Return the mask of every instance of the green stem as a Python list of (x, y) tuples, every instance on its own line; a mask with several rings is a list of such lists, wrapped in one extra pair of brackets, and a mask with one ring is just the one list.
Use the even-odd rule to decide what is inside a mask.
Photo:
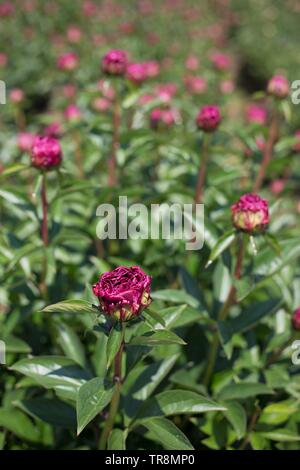
[(100, 439), (99, 448), (101, 450), (106, 450), (108, 438), (113, 428), (116, 416), (118, 411), (120, 400), (121, 395), (122, 375), (122, 355), (125, 343), (124, 341), (125, 333), (125, 324), (123, 321), (122, 326), (122, 338), (121, 345), (117, 354), (115, 358), (114, 367), (114, 371), (115, 391), (110, 404), (109, 412), (108, 417), (106, 421), (105, 426)]
[(204, 187), (206, 175), (207, 162), (208, 158), (208, 153), (210, 136), (208, 134), (204, 134), (202, 150), (202, 156), (201, 163), (199, 168), (196, 186), (195, 196), (194, 200), (195, 204), (200, 204), (202, 201), (202, 199)]
[[(208, 387), (214, 370), (217, 357), (218, 350), (219, 344), (219, 337), (217, 327), (213, 334), (213, 338), (208, 357), (207, 366), (204, 376), (203, 380), (203, 384)], [(239, 248), (237, 260), (234, 275), (235, 279), (240, 279), (241, 275), (242, 264), (244, 255), (245, 247), (245, 235), (241, 234), (239, 238)], [(235, 289), (234, 285), (232, 285), (226, 300), (222, 308), (219, 312), (218, 317), (218, 321), (225, 321), (229, 310), (231, 306), (235, 301)]]

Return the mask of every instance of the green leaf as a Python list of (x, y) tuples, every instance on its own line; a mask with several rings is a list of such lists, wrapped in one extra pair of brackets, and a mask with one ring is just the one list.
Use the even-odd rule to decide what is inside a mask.
[(39, 384), (45, 388), (52, 389), (69, 399), (76, 400), (77, 392), (81, 385), (91, 378), (89, 373), (77, 365), (75, 362), (68, 358), (61, 356), (40, 356), (33, 358), (20, 360), (11, 367), (12, 370), (19, 372), (33, 379)]
[(169, 344), (175, 344), (186, 345), (185, 341), (183, 340), (173, 332), (166, 330), (158, 330), (154, 332), (148, 332), (143, 335), (134, 337), (129, 344), (133, 346), (134, 345), (140, 345), (153, 346)]
[(119, 429), (114, 429), (110, 434), (108, 440), (108, 444), (107, 449), (110, 450), (126, 450), (126, 446), (127, 430), (123, 431)]
[(153, 310), (149, 308), (147, 308), (147, 309), (143, 314), (143, 315), (147, 314), (154, 320), (163, 326), (165, 326), (165, 321), (158, 313)]
[(243, 407), (236, 401), (227, 400), (222, 403), (226, 407), (226, 411), (223, 411), (224, 416), (225, 416), (234, 429), (237, 435), (238, 439), (240, 439), (246, 434), (247, 422), (247, 416), (245, 411)]
[(300, 246), (298, 238), (296, 239), (287, 240), (279, 242), (280, 247), (281, 251), (281, 256), (275, 256), (273, 248), (268, 247), (260, 251), (255, 258), (254, 263), (254, 271), (256, 275), (268, 277), (273, 275), (279, 271), (285, 266), (290, 263), (296, 262), (300, 255)]
[(228, 385), (223, 388), (220, 392), (218, 396), (218, 400), (223, 400), (246, 399), (251, 397), (255, 397), (259, 395), (263, 395), (274, 394), (273, 390), (264, 384), (258, 383), (242, 382), (244, 383), (237, 383)]
[(57, 340), (60, 345), (66, 356), (72, 359), (81, 366), (84, 367), (86, 363), (84, 349), (80, 340), (77, 334), (67, 324), (60, 323), (55, 326), (57, 326)]
[(194, 450), (193, 446), (187, 438), (177, 426), (171, 421), (163, 417), (156, 417), (143, 420), (141, 424), (149, 430), (152, 437), (155, 441), (160, 443), (168, 450)]
[(76, 416), (75, 409), (69, 405), (60, 401), (56, 399), (41, 398), (35, 397), (37, 398), (14, 402), (14, 404), (26, 413), (33, 417), (41, 420), (52, 425), (61, 427), (65, 428), (76, 429)]
[(267, 439), (282, 442), (293, 442), (300, 441), (300, 437), (299, 434), (293, 432), (287, 429), (275, 429), (277, 430), (266, 432), (262, 432), (256, 433)]
[(79, 300), (75, 299), (77, 300), (68, 300), (64, 301), (54, 304), (48, 306), (43, 309), (42, 312), (51, 313), (53, 312), (58, 313), (64, 312), (79, 313), (93, 313), (93, 314), (97, 313), (97, 309), (93, 307), (91, 303), (83, 300)]
[(232, 244), (236, 237), (236, 232), (235, 230), (231, 230), (223, 235), (219, 239), (213, 248), (211, 252), (208, 260), (205, 267), (208, 267)]
[(20, 172), (24, 170), (26, 170), (30, 168), (30, 166), (25, 164), (20, 163), (16, 163), (5, 168), (3, 172), (1, 173), (0, 178), (12, 175)]
[(112, 398), (115, 388), (113, 384), (107, 380), (102, 378), (96, 377), (81, 386), (78, 392), (76, 408), (77, 412), (77, 435), (79, 435), (89, 422), (108, 405)]
[(281, 424), (288, 420), (293, 414), (297, 412), (298, 404), (293, 401), (287, 400), (277, 403), (273, 403), (266, 406), (263, 410), (259, 420), (260, 423), (275, 425)]
[(26, 441), (39, 442), (41, 437), (37, 428), (29, 418), (21, 411), (16, 409), (10, 408), (0, 408), (0, 427), (4, 427), (17, 436), (21, 439)]
[(172, 390), (163, 392), (148, 400), (142, 407), (137, 416), (138, 419), (155, 416), (166, 416), (180, 414), (197, 414), (212, 411), (223, 411), (226, 409), (224, 406), (194, 392), (179, 389), (177, 390)]
[(12, 335), (10, 335), (4, 338), (5, 344), (6, 352), (17, 353), (22, 353), (27, 354), (31, 352), (31, 347), (24, 341), (23, 340)]
[(162, 290), (159, 290), (152, 293), (151, 292), (151, 297), (155, 300), (160, 300), (165, 301), (171, 303), (184, 303), (196, 308), (199, 304), (198, 300), (186, 292), (181, 290), (171, 289), (166, 289)]
[(108, 338), (106, 350), (107, 362), (107, 369), (109, 368), (113, 361), (119, 350), (123, 340), (124, 340), (124, 330), (122, 327), (121, 323), (115, 323), (112, 327)]

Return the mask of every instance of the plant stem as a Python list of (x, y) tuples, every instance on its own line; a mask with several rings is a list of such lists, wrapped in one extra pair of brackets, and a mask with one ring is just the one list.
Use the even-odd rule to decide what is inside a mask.
[(46, 189), (46, 174), (44, 171), (42, 178), (41, 194), (42, 204), (42, 226), (41, 230), (42, 238), (43, 241), (45, 246), (48, 246), (49, 241), (48, 238), (48, 231), (47, 212), (48, 206), (47, 202)]
[(117, 161), (116, 157), (119, 146), (119, 132), (121, 120), (121, 110), (119, 101), (117, 93), (114, 101), (113, 122), (112, 147), (111, 156), (108, 162), (108, 186), (111, 187), (115, 186), (117, 183), (116, 167)]
[(123, 321), (122, 326), (122, 339), (120, 347), (118, 352), (115, 358), (114, 367), (114, 374), (115, 390), (114, 394), (110, 403), (109, 413), (105, 425), (104, 429), (101, 436), (99, 446), (100, 450), (105, 450), (107, 446), (107, 441), (110, 434), (113, 429), (114, 424), (116, 416), (118, 411), (121, 393), (122, 377), (122, 355), (125, 343), (124, 341), (125, 331), (125, 324)]
[[(203, 382), (206, 387), (209, 385), (211, 377), (213, 373), (215, 366), (219, 344), (219, 339), (218, 330), (216, 329), (213, 334), (213, 338), (208, 358), (207, 366), (203, 380)], [(240, 279), (245, 248), (245, 235), (241, 234), (239, 238), (239, 248), (237, 260), (234, 273), (234, 277), (237, 279)], [(218, 317), (218, 321), (224, 321), (226, 318), (230, 307), (235, 301), (235, 296), (236, 290), (234, 285), (232, 285), (229, 292), (226, 300), (222, 308), (219, 312)]]
[(278, 118), (277, 111), (278, 110), (274, 109), (271, 119), (268, 139), (265, 145), (264, 151), (263, 152), (263, 156), (260, 168), (257, 175), (254, 185), (253, 190), (254, 193), (258, 192), (264, 180), (268, 166), (271, 160), (273, 151), (274, 144), (275, 144), (278, 137)]
[(205, 181), (208, 155), (209, 143), (209, 137), (211, 137), (207, 134), (204, 134), (202, 150), (202, 157), (201, 162), (199, 168), (196, 186), (195, 196), (194, 200), (195, 204), (200, 204), (202, 201), (203, 192)]

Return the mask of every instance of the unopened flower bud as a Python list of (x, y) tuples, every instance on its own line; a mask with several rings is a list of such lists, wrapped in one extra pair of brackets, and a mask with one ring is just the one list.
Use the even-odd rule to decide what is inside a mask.
[(212, 105), (208, 105), (210, 106), (203, 106), (199, 112), (196, 118), (196, 122), (198, 127), (205, 132), (212, 132), (217, 129), (219, 125), (221, 120), (221, 116), (220, 111), (218, 106)]
[(31, 151), (31, 162), (33, 166), (42, 170), (49, 170), (60, 165), (62, 158), (62, 153), (61, 148), (59, 142), (55, 138), (47, 136), (42, 137), (38, 135), (34, 140)]
[(118, 76), (123, 75), (126, 73), (128, 62), (127, 55), (126, 51), (114, 49), (108, 52), (102, 59), (102, 68), (104, 72), (110, 75), (114, 75)]
[(300, 330), (300, 308), (298, 308), (298, 310), (297, 308), (293, 314), (292, 321), (293, 328), (296, 330)]
[(268, 83), (267, 88), (268, 93), (276, 97), (281, 99), (286, 98), (289, 94), (289, 83), (286, 77), (285, 77), (281, 75), (277, 75), (272, 77)]
[(242, 196), (239, 201), (232, 205), (231, 209), (233, 222), (234, 226), (239, 230), (249, 233), (257, 233), (261, 232), (266, 229), (269, 223), (269, 209), (267, 201), (256, 194), (249, 193)]

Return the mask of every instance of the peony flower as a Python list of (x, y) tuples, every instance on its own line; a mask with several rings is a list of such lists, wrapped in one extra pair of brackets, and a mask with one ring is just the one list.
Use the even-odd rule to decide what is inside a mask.
[(156, 90), (156, 94), (158, 98), (162, 101), (167, 103), (170, 102), (173, 97), (176, 93), (177, 89), (177, 85), (171, 82), (169, 83), (165, 83), (157, 86)]
[(63, 132), (61, 124), (58, 122), (51, 122), (44, 130), (44, 135), (51, 137), (58, 138), (60, 138)]
[(266, 108), (260, 105), (254, 104), (250, 104), (247, 109), (246, 114), (246, 120), (250, 123), (254, 123), (263, 125), (266, 123), (267, 117), (267, 112)]
[(18, 148), (22, 151), (25, 152), (30, 152), (32, 148), (33, 142), (34, 144), (35, 135), (31, 133), (27, 132), (22, 132), (18, 134), (17, 139)]
[(123, 75), (126, 73), (128, 63), (127, 54), (126, 52), (122, 50), (112, 49), (103, 57), (102, 62), (102, 68), (104, 72), (110, 75), (114, 75), (118, 76)]
[(111, 107), (112, 103), (111, 101), (106, 98), (102, 97), (96, 97), (92, 102), (92, 106), (94, 110), (102, 112), (107, 110)]
[(271, 192), (276, 195), (281, 193), (284, 190), (285, 186), (285, 180), (283, 179), (277, 179), (273, 181), (272, 182), (270, 186)]
[(185, 63), (186, 70), (187, 69), (193, 71), (197, 70), (199, 66), (199, 60), (197, 56), (193, 55), (189, 55), (186, 60)]
[(286, 98), (289, 94), (289, 83), (286, 77), (281, 75), (276, 75), (271, 78), (268, 83), (267, 88), (267, 92), (272, 95), (278, 98)]
[(231, 206), (232, 217), (234, 226), (238, 229), (245, 232), (249, 233), (260, 232), (264, 230), (268, 226), (269, 222), (269, 211), (268, 202), (256, 194), (249, 193), (242, 196), (239, 201)]
[(205, 79), (199, 76), (186, 76), (184, 80), (186, 88), (190, 94), (201, 94), (205, 92), (207, 88), (207, 83)]
[(296, 330), (300, 330), (300, 308), (298, 308), (298, 310), (297, 308), (293, 314), (292, 321), (293, 328)]
[(231, 67), (232, 63), (231, 57), (226, 54), (220, 52), (216, 52), (211, 55), (211, 60), (213, 64), (216, 69), (222, 71), (227, 70)]
[(6, 54), (4, 53), (0, 53), (0, 67), (5, 67), (7, 64), (8, 59)]
[(72, 71), (76, 69), (78, 67), (79, 63), (79, 59), (76, 53), (70, 52), (69, 52), (60, 56), (57, 61), (57, 65), (59, 69), (66, 71)]
[(98, 282), (93, 285), (93, 293), (98, 298), (101, 309), (106, 314), (120, 321), (127, 321), (134, 317), (137, 317), (146, 308), (150, 305), (151, 301), (150, 293), (151, 289), (151, 277), (145, 274), (140, 267), (136, 266), (132, 267), (127, 267), (121, 266), (111, 271), (101, 275)]
[(81, 113), (79, 109), (75, 104), (71, 104), (65, 109), (64, 114), (65, 117), (67, 121), (79, 121), (81, 118)]
[(160, 71), (160, 66), (158, 62), (154, 60), (152, 60), (144, 63), (144, 66), (146, 70), (147, 77), (150, 78), (152, 78), (157, 77)]
[(233, 80), (222, 80), (219, 85), (219, 90), (220, 88), (221, 93), (226, 94), (230, 94), (234, 91), (235, 87), (235, 84)]
[(42, 170), (49, 170), (60, 165), (62, 158), (62, 153), (61, 148), (59, 142), (55, 138), (47, 136), (37, 136), (34, 140), (31, 151), (31, 165)]
[(16, 88), (11, 90), (9, 95), (10, 99), (12, 102), (17, 104), (22, 102), (24, 99), (24, 94), (23, 90), (19, 89), (20, 88)]
[(12, 2), (8, 1), (7, 1), (0, 3), (0, 17), (6, 17), (11, 15), (15, 12), (15, 8)]
[(67, 37), (70, 43), (79, 43), (81, 39), (82, 35), (82, 33), (79, 27), (75, 26), (70, 26), (67, 31)]
[(126, 76), (128, 80), (132, 81), (133, 83), (140, 84), (148, 78), (147, 73), (147, 68), (144, 63), (132, 63), (127, 65)]
[(159, 108), (155, 108), (151, 111), (150, 116), (150, 126), (154, 129), (156, 129), (161, 125), (168, 127), (172, 126), (174, 124), (179, 122), (180, 120), (180, 115), (179, 111), (175, 108), (171, 107), (163, 109)]
[(204, 131), (207, 132), (211, 132), (215, 130), (218, 126), (221, 120), (221, 116), (220, 111), (218, 106), (213, 105), (209, 105), (207, 106), (203, 106), (199, 112), (196, 118), (196, 122), (198, 127)]

